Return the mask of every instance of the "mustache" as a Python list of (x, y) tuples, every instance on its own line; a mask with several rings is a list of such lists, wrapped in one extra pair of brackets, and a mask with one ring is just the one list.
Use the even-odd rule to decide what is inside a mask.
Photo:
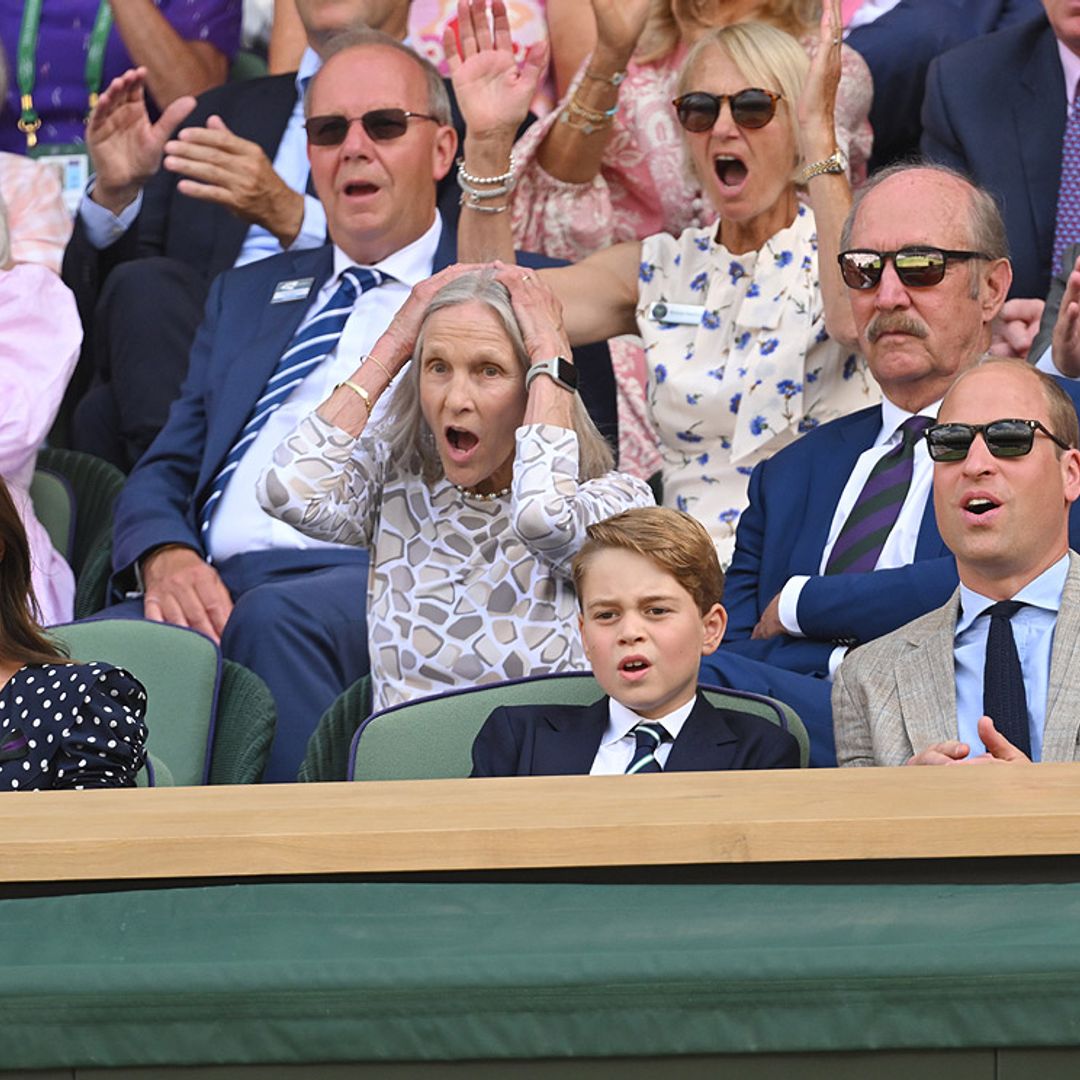
[(888, 333), (902, 333), (921, 339), (927, 338), (929, 332), (927, 327), (922, 322), (902, 313), (884, 313), (874, 317), (867, 326), (866, 337), (869, 343), (873, 344), (882, 336)]

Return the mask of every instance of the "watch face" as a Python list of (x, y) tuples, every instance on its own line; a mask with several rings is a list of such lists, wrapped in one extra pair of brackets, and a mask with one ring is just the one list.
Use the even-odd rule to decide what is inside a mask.
[(576, 390), (578, 385), (578, 374), (575, 366), (564, 358), (560, 356), (555, 358), (554, 365), (557, 379), (571, 389)]

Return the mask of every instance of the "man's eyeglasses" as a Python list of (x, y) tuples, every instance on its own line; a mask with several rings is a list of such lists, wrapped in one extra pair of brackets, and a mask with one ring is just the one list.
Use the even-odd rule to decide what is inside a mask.
[(1063, 450), (1070, 450), (1069, 446), (1037, 420), (1019, 419), (1003, 419), (984, 424), (947, 423), (930, 426), (925, 432), (930, 458), (936, 462), (957, 462), (965, 459), (977, 434), (981, 434), (991, 455), (997, 458), (1014, 458), (1024, 456), (1031, 452), (1036, 432), (1042, 432)]
[(849, 288), (860, 290), (872, 289), (878, 285), (887, 262), (892, 261), (898, 277), (905, 286), (922, 288), (936, 285), (943, 280), (948, 262), (975, 259), (991, 259), (989, 255), (976, 251), (949, 250), (926, 246), (912, 246), (889, 252), (881, 252), (870, 249), (850, 249), (839, 254), (838, 259), (843, 280)]
[(730, 95), (718, 95), (702, 91), (690, 92), (677, 98), (673, 102), (681, 126), (689, 132), (698, 133), (709, 131), (716, 122), (724, 102), (729, 101), (734, 122), (741, 127), (752, 129), (762, 128), (770, 122), (775, 115), (776, 103), (782, 98), (781, 94), (758, 88), (749, 88)]
[(317, 146), (337, 146), (344, 142), (351, 124), (355, 122), (361, 123), (367, 135), (374, 141), (390, 141), (401, 137), (407, 132), (409, 119), (414, 118), (437, 122), (437, 117), (395, 108), (370, 110), (359, 117), (348, 117), (338, 114), (309, 117), (304, 124), (309, 144)]

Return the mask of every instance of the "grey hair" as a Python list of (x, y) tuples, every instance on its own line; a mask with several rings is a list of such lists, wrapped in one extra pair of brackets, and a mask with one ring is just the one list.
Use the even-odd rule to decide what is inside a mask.
[(322, 67), (308, 83), (304, 97), (304, 117), (310, 116), (310, 102), (313, 90), (323, 69), (333, 56), (354, 48), (381, 46), (402, 53), (419, 66), (423, 73), (427, 84), (428, 111), (441, 126), (450, 126), (452, 122), (449, 97), (443, 77), (431, 62), (397, 39), (381, 31), (368, 27), (359, 27), (340, 31), (332, 36), (321, 51)]
[[(950, 178), (960, 183), (968, 193), (968, 218), (971, 249), (985, 253), (993, 261), (1009, 258), (1009, 247), (1005, 225), (997, 202), (989, 192), (975, 184), (962, 172), (941, 164), (919, 160), (911, 160), (891, 165), (878, 171), (855, 193), (849, 213), (842, 227), (840, 242), (841, 251), (848, 250), (859, 209), (870, 192), (892, 177), (915, 171), (926, 171)], [(973, 298), (979, 295), (980, 278), (978, 261), (972, 261), (971, 294)]]
[[(388, 419), (379, 433), (389, 446), (393, 459), (408, 463), (430, 482), (442, 475), (442, 466), (436, 450), (434, 437), (421, 411), (420, 399), (421, 358), (427, 321), (436, 312), (472, 302), (484, 304), (494, 313), (504, 328), (523, 373), (528, 370), (531, 361), (507, 288), (496, 279), (491, 269), (465, 273), (442, 288), (429, 303), (410, 364), (392, 393), (387, 412)], [(573, 429), (579, 444), (579, 482), (603, 475), (615, 466), (611, 449), (594, 424), (579, 396), (575, 394), (573, 406)], [(523, 416), (527, 397), (522, 393), (521, 408)]]

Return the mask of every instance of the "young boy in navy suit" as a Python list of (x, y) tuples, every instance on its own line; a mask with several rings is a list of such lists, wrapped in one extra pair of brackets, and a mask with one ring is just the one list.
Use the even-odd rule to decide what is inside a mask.
[(696, 690), (700, 658), (717, 650), (728, 618), (720, 602), (724, 579), (709, 533), (694, 518), (674, 510), (654, 507), (628, 511), (588, 527), (588, 539), (574, 560), (572, 570), (579, 603), (579, 622), (585, 653), (606, 696), (589, 706), (548, 705), (499, 707), (488, 718), (473, 744), (473, 776), (601, 774), (799, 767), (799, 749), (794, 735), (763, 719), (732, 710), (715, 708)]

